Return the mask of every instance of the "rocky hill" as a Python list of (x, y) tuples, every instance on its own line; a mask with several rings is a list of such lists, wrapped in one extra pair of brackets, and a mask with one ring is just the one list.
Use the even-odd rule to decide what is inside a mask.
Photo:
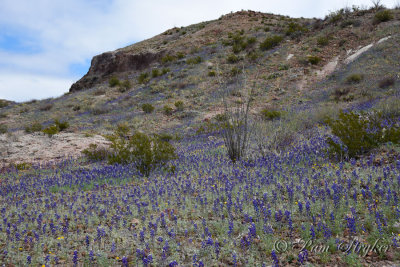
[[(132, 128), (152, 132), (168, 132), (180, 135), (194, 132), (204, 126), (205, 121), (211, 121), (222, 112), (221, 95), (229, 90), (232, 99), (240, 96), (239, 89), (253, 87), (257, 95), (251, 113), (257, 114), (264, 109), (305, 109), (319, 106), (341, 108), (352, 107), (379, 99), (398, 96), (400, 91), (400, 10), (361, 10), (355, 7), (353, 10), (343, 9), (332, 13), (324, 19), (292, 18), (285, 16), (249, 11), (243, 11), (225, 15), (215, 20), (180, 28), (174, 28), (152, 38), (118, 50), (104, 53), (93, 58), (88, 73), (73, 85), (68, 93), (58, 98), (20, 103), (8, 103), (0, 106), (0, 122), (10, 135), (31, 126), (35, 121), (45, 127), (50, 126), (56, 118), (70, 123), (69, 132), (91, 135), (110, 132), (120, 122), (128, 123)], [(151, 104), (155, 109), (153, 113), (143, 112), (143, 104)]]

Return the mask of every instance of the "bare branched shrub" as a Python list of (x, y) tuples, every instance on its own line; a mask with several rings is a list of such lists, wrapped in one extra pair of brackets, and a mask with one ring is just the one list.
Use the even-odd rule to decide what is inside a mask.
[(238, 83), (236, 89), (243, 91), (249, 91), (247, 92), (241, 92), (239, 97), (232, 97), (230, 90), (226, 87), (226, 83), (224, 83), (218, 74), (218, 81), (223, 90), (223, 96), (224, 114), (225, 120), (221, 122), (222, 130), (222, 134), (229, 158), (234, 162), (246, 156), (249, 146), (250, 137), (252, 133), (252, 127), (250, 124), (250, 107), (254, 99), (254, 88), (248, 89), (247, 86), (247, 80), (244, 71), (242, 71), (243, 79), (237, 79)]

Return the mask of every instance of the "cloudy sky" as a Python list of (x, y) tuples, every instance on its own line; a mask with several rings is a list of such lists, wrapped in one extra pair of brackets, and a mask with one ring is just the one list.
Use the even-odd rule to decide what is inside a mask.
[[(287, 15), (295, 17), (323, 17), (330, 12), (346, 6), (370, 6), (372, 1), (366, 0), (259, 0), (204, 0), (200, 1), (176, 0), (66, 0), (0, 0), (0, 99), (7, 99), (17, 101), (24, 101), (58, 96), (68, 91), (71, 84), (85, 74), (88, 70), (91, 58), (97, 54), (119, 48), (153, 36), (173, 27), (185, 26), (203, 21), (219, 18), (223, 14), (244, 9)], [(381, 0), (382, 4), (391, 7), (398, 3), (398, 0)]]

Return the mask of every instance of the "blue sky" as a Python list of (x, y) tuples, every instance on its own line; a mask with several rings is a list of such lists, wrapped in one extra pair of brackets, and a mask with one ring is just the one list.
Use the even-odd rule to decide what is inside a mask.
[[(59, 96), (68, 91), (72, 83), (80, 78), (88, 71), (92, 57), (103, 52), (114, 50), (153, 36), (175, 26), (179, 27), (217, 18), (232, 11), (244, 10), (248, 9), (297, 17), (323, 17), (330, 12), (346, 6), (371, 6), (372, 1), (358, 0), (282, 0), (278, 1), (262, 0), (204, 0), (200, 1), (176, 0), (165, 1), (161, 0), (67, 0), (0, 0), (0, 99), (7, 99), (17, 101), (24, 101)], [(381, 0), (382, 4), (391, 7), (400, 2), (397, 0)]]

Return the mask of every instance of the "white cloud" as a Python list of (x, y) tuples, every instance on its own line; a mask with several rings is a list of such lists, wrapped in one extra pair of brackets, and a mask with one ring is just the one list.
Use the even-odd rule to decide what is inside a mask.
[[(372, 5), (370, 0), (319, 0), (282, 0), (278, 1), (262, 0), (213, 0), (193, 1), (173, 0), (169, 1), (161, 0), (140, 1), (136, 0), (70, 0), (66, 1), (58, 0), (0, 0), (0, 40), (2, 33), (13, 34), (19, 36), (23, 42), (38, 49), (31, 53), (24, 51), (11, 51), (0, 48), (0, 77), (7, 87), (0, 85), (0, 96), (6, 96), (14, 100), (23, 100), (54, 96), (67, 91), (69, 86), (65, 86), (66, 81), (72, 82), (82, 76), (71, 72), (71, 64), (81, 64), (86, 62), (95, 55), (107, 51), (116, 49), (124, 46), (153, 36), (175, 26), (185, 26), (207, 20), (216, 19), (224, 14), (234, 11), (251, 9), (264, 12), (282, 14), (297, 17), (323, 17), (330, 12), (346, 6), (359, 5)], [(388, 6), (394, 6), (395, 0), (387, 0), (381, 2)], [(20, 92), (20, 95), (7, 93), (4, 89)], [(37, 77), (37, 80), (32, 82), (32, 77)], [(60, 88), (51, 89), (59, 84)], [(47, 84), (44, 79), (49, 79)], [(43, 85), (43, 90), (39, 85)]]

